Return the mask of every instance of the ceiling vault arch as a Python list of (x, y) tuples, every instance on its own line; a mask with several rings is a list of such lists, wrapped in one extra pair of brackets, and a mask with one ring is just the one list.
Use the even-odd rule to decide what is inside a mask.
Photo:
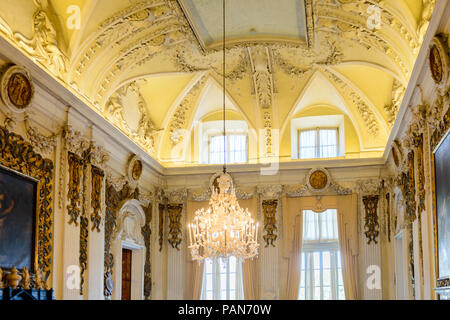
[[(382, 149), (385, 145), (396, 116), (436, 1), (408, 0), (389, 1), (367, 0), (323, 0), (313, 1), (279, 0), (277, 12), (264, 12), (272, 4), (270, 0), (236, 2), (230, 13), (228, 23), (226, 89), (227, 97), (252, 128), (270, 133), (270, 129), (284, 131), (303, 97), (322, 93), (312, 83), (319, 74), (334, 88), (337, 101), (343, 100), (342, 106), (328, 99), (322, 103), (338, 107), (348, 116), (356, 130), (362, 149)], [(219, 26), (213, 26), (220, 12), (214, 9), (215, 1), (181, 0), (140, 0), (131, 2), (116, 0), (73, 0), (73, 5), (79, 6), (83, 22), (78, 30), (70, 30), (64, 22), (68, 9), (54, 0), (20, 3), (23, 8), (15, 8), (7, 2), (0, 4), (0, 34), (48, 72), (85, 100), (95, 110), (117, 126), (133, 141), (154, 156), (158, 156), (165, 147), (180, 141), (180, 130), (190, 130), (200, 100), (208, 83), (213, 82), (221, 88), (222, 66), (222, 51), (216, 45), (221, 36)], [(360, 66), (373, 81), (383, 87), (383, 92), (362, 85), (357, 71)], [(379, 28), (369, 26), (370, 6), (374, 6), (381, 11)], [(31, 13), (19, 23), (13, 18), (18, 9)], [(156, 91), (144, 85), (148, 80), (166, 97), (155, 97)], [(248, 21), (240, 22), (240, 12), (246, 12)], [(119, 124), (121, 118), (137, 126)], [(135, 108), (124, 116), (123, 111), (130, 106)], [(272, 20), (262, 19), (268, 13)], [(271, 140), (270, 134), (261, 139)]]

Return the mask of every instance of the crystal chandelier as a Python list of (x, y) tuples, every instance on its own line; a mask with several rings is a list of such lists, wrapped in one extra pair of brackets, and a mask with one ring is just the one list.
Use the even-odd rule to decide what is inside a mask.
[(252, 219), (248, 209), (242, 209), (237, 200), (231, 176), (226, 171), (226, 137), (225, 102), (225, 0), (223, 0), (223, 109), (224, 153), (224, 160), (223, 173), (217, 178), (218, 186), (213, 188), (208, 210), (202, 209), (196, 211), (193, 223), (188, 225), (190, 244), (188, 247), (191, 251), (192, 257), (195, 260), (201, 261), (205, 259), (225, 258), (230, 256), (234, 256), (240, 260), (252, 258), (258, 254), (258, 249), (259, 245), (257, 241), (259, 224)]
[(209, 258), (224, 257), (234, 256), (241, 260), (256, 257), (259, 245), (257, 242), (258, 230), (258, 223), (255, 224), (248, 209), (242, 209), (237, 200), (231, 178), (227, 173), (222, 173), (218, 179), (218, 188), (214, 188), (209, 203), (210, 207), (206, 210), (202, 208), (196, 211), (193, 223), (188, 225), (191, 252), (193, 260), (201, 260)]

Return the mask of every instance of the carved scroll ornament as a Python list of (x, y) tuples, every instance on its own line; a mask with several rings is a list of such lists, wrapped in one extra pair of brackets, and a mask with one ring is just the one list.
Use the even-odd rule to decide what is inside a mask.
[(100, 226), (102, 217), (101, 214), (102, 192), (104, 173), (102, 170), (94, 166), (91, 167), (92, 180), (91, 203), (92, 209), (91, 218), (92, 224), (93, 222), (92, 230), (96, 230), (100, 233)]
[(81, 177), (83, 164), (83, 160), (78, 156), (73, 153), (69, 152), (68, 158), (69, 168), (69, 187), (68, 194), (69, 204), (67, 207), (69, 216), (70, 216), (69, 224), (73, 222), (76, 225), (78, 225), (78, 218), (81, 213)]
[(159, 250), (161, 253), (163, 244), (164, 228), (164, 217), (165, 205), (163, 204), (159, 204), (159, 231)]
[(181, 216), (183, 205), (181, 204), (169, 204), (167, 207), (169, 219), (169, 236), (168, 241), (171, 246), (176, 249), (180, 251), (179, 245), (182, 241), (181, 234), (182, 234), (181, 227)]
[(278, 202), (278, 200), (264, 200), (262, 204), (264, 216), (264, 233), (263, 238), (266, 243), (267, 248), (270, 244), (275, 248), (274, 242), (277, 238), (276, 214)]
[(366, 228), (365, 234), (368, 240), (369, 245), (372, 241), (377, 245), (377, 238), (379, 234), (379, 227), (377, 211), (378, 201), (379, 197), (377, 194), (372, 196), (364, 196), (363, 201), (365, 209), (365, 223), (364, 227)]
[(147, 208), (144, 208), (145, 214), (145, 224), (141, 229), (144, 240), (146, 253), (145, 257), (144, 274), (144, 296), (147, 301), (150, 298), (152, 286), (151, 263), (151, 232), (152, 208), (152, 204), (149, 204)]

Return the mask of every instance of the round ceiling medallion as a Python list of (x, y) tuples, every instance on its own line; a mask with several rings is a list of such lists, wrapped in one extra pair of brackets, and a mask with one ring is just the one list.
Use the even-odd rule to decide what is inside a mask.
[(14, 112), (20, 113), (25, 111), (31, 104), (34, 96), (34, 88), (31, 77), (27, 71), (23, 68), (18, 66), (10, 66), (3, 74), (0, 81), (1, 89), (1, 98), (5, 105)]
[(321, 192), (326, 190), (329, 186), (331, 182), (329, 172), (322, 168), (315, 168), (310, 171), (307, 177), (307, 185), (311, 191), (316, 192)]

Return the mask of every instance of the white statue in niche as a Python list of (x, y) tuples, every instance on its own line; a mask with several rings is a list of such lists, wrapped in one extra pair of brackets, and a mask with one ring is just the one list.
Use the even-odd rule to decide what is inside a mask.
[(142, 228), (145, 223), (145, 215), (142, 208), (140, 204), (137, 200), (130, 200), (126, 203), (125, 203), (120, 211), (116, 228), (116, 233), (114, 238), (122, 240), (136, 245), (143, 246), (145, 245), (144, 240), (142, 234)]

